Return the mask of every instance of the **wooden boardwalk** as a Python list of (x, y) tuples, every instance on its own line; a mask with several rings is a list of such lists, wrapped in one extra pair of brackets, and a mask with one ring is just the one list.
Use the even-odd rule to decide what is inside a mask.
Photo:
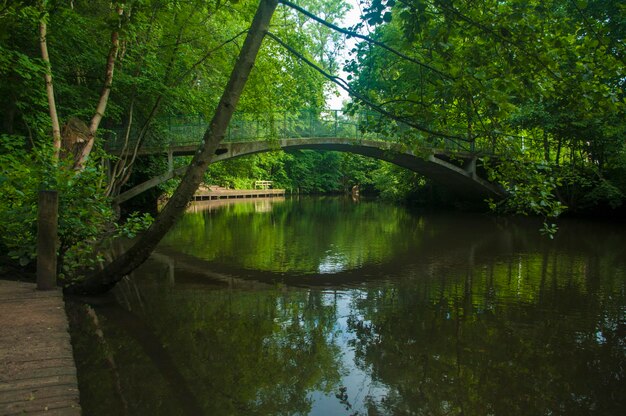
[(222, 200), (220, 199), (237, 199), (258, 198), (285, 197), (285, 189), (266, 189), (244, 190), (239, 190), (221, 189), (211, 190), (199, 189), (194, 196), (194, 201)]
[(36, 415), (81, 415), (75, 363), (73, 359), (67, 320), (61, 290), (45, 291), (35, 291), (35, 284), (0, 280), (0, 416), (29, 414)]

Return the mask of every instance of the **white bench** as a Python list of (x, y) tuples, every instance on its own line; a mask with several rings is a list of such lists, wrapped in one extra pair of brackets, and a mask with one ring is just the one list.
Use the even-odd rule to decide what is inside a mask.
[(272, 185), (273, 181), (269, 181), (264, 180), (260, 181), (255, 181), (254, 185), (255, 189), (270, 189)]

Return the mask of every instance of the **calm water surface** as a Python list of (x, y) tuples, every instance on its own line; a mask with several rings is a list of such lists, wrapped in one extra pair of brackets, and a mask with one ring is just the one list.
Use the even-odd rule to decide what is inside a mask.
[(252, 202), (221, 206), (195, 205), (165, 239), (150, 260), (108, 298), (95, 305), (71, 304), (72, 332), (78, 364), (82, 406), (86, 415), (619, 415), (626, 409), (626, 229), (621, 225), (564, 221), (554, 242), (539, 235), (537, 223), (458, 214), (421, 214), (381, 203), (332, 198)]

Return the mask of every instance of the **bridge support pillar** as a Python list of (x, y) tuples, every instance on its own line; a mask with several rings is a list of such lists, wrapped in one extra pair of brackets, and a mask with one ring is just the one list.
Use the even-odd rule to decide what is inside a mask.
[(173, 153), (172, 149), (169, 149), (167, 154), (168, 162), (168, 172), (173, 172), (174, 167), (173, 162)]
[(476, 174), (476, 167), (477, 159), (478, 158), (474, 157), (465, 162), (463, 168), (465, 171), (473, 176)]

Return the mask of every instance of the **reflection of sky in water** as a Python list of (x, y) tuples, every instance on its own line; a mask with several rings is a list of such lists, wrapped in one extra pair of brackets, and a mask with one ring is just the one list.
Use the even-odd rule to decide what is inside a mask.
[[(364, 291), (356, 290), (327, 293), (324, 297), (324, 304), (335, 304), (337, 308), (336, 313), (336, 321), (333, 333), (329, 335), (342, 351), (341, 362), (342, 377), (336, 390), (329, 393), (318, 391), (311, 392), (307, 397), (311, 400), (312, 404), (310, 415), (328, 415), (353, 414), (364, 415), (368, 414), (365, 404), (369, 401), (379, 402), (388, 395), (389, 388), (381, 383), (372, 380), (371, 375), (356, 365), (354, 348), (349, 343), (356, 339), (354, 332), (349, 332), (347, 320), (350, 315), (353, 300), (366, 295)], [(348, 410), (337, 396), (339, 387), (346, 387), (347, 401), (351, 406)]]
[(318, 273), (323, 274), (328, 274), (337, 273), (348, 269), (349, 263), (347, 256), (339, 250), (331, 243), (331, 249), (327, 250), (324, 257), (322, 258), (318, 267)]
[[(208, 398), (251, 407), (230, 414), (309, 414), (315, 416), (385, 414), (456, 414), (456, 405), (504, 409), (493, 414), (551, 414), (553, 404), (558, 414), (587, 415), (588, 407), (577, 413), (583, 400), (604, 401), (605, 414), (619, 414), (620, 402), (605, 397), (621, 397), (624, 338), (618, 334), (623, 330), (624, 304), (624, 234), (599, 233), (596, 241), (590, 232), (562, 229), (554, 242), (549, 242), (533, 228), (504, 228), (494, 235), (485, 221), (455, 216), (428, 217), (429, 227), (413, 227), (413, 220), (398, 221), (396, 238), (369, 240), (386, 234), (364, 220), (379, 211), (360, 205), (353, 222), (342, 228), (340, 223), (312, 224), (319, 211), (298, 212), (291, 216), (265, 213), (252, 216), (246, 211), (219, 223), (222, 214), (207, 218), (186, 216), (194, 232), (181, 232), (170, 242), (174, 248), (187, 245), (199, 249), (189, 253), (199, 257), (205, 251), (226, 246), (225, 258), (234, 260), (227, 274), (212, 270), (211, 262), (192, 262), (187, 256), (154, 256), (133, 280), (117, 286), (122, 300), (160, 335), (188, 380)], [(111, 340), (119, 347), (119, 361), (131, 364), (121, 381), (143, 395), (140, 404), (178, 400), (176, 392), (164, 400), (151, 381), (152, 370), (134, 371), (144, 365), (136, 346), (123, 337)], [(237, 258), (255, 252), (244, 266), (253, 269), (281, 264), (284, 276), (298, 278), (293, 269), (322, 274), (321, 285), (301, 287), (291, 284), (256, 282), (247, 268), (239, 276)], [(104, 403), (101, 373), (92, 371), (93, 362), (107, 363), (101, 356), (77, 360), (84, 374), (97, 377), (85, 396)], [(364, 280), (348, 281), (349, 287), (325, 283), (327, 276), (379, 260), (380, 267), (353, 273)], [(237, 396), (228, 397), (219, 389), (197, 383), (205, 376), (216, 386), (229, 386)], [(402, 211), (381, 211), (376, 224), (386, 225)], [(101, 351), (97, 337), (86, 346), (89, 354)], [(252, 225), (268, 228), (251, 241)], [(110, 406), (103, 412), (86, 411), (91, 415), (111, 415)], [(208, 229), (223, 240), (206, 239)], [(176, 325), (189, 325), (189, 331), (179, 331)], [(274, 221), (248, 222), (251, 217)], [(472, 382), (484, 376), (485, 384)], [(488, 411), (466, 412), (475, 416)], [(345, 387), (344, 402), (338, 396)], [(525, 413), (528, 404), (538, 405)], [(267, 403), (283, 398), (285, 403)], [(521, 409), (506, 413), (508, 407)], [(139, 411), (131, 414), (158, 414)], [(580, 239), (581, 247), (572, 248)]]

